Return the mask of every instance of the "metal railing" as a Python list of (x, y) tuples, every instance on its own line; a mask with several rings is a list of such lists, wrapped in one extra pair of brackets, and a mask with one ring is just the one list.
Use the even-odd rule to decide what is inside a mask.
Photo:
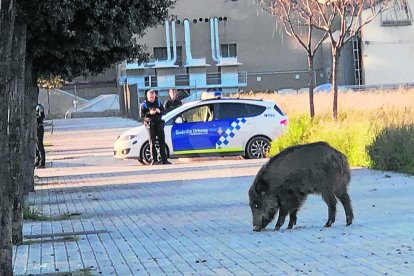
[(398, 83), (396, 84), (388, 84), (368, 85), (348, 85), (342, 86), (345, 88), (356, 91), (375, 90), (386, 90), (405, 89), (410, 89), (414, 88), (414, 83)]
[[(222, 83), (222, 77), (221, 73), (206, 73), (206, 84), (204, 85), (197, 84), (197, 85), (193, 87), (203, 88), (219, 88), (226, 85)], [(176, 74), (175, 77), (175, 87), (180, 88), (192, 88), (192, 85), (190, 85), (190, 74)], [(149, 75), (144, 77), (144, 89), (148, 89), (153, 88), (158, 89), (158, 80), (157, 75)], [(233, 81), (235, 82), (230, 85), (236, 87), (243, 86), (247, 86), (247, 72), (238, 72), (237, 76), (237, 80)]]
[(390, 8), (385, 10), (381, 12), (381, 26), (402, 26), (411, 25), (412, 23), (412, 17), (411, 10), (406, 0), (396, 0), (392, 1), (394, 2)]
[(178, 86), (189, 86), (190, 81), (189, 80), (189, 75), (187, 74), (179, 74), (181, 75), (176, 75), (175, 78), (175, 85)]
[(206, 84), (209, 85), (220, 85), (221, 83), (221, 74), (219, 73), (210, 73), (206, 74)]

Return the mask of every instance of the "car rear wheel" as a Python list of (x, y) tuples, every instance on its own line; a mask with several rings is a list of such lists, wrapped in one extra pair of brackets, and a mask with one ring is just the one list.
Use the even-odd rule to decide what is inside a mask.
[(271, 140), (266, 137), (260, 136), (256, 137), (254, 137), (247, 143), (246, 150), (246, 156), (244, 157), (251, 159), (256, 159), (265, 158), (267, 155), (270, 148), (270, 141)]

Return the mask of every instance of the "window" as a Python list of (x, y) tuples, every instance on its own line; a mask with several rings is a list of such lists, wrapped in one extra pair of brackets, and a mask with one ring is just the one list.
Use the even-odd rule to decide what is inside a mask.
[(234, 44), (221, 44), (221, 56), (224, 57), (237, 57), (237, 44), (233, 43)]
[(246, 105), (248, 109), (248, 115), (247, 113), (246, 117), (252, 117), (257, 116), (263, 113), (266, 109), (266, 107), (262, 106), (254, 105), (248, 104), (250, 105)]
[(153, 55), (155, 59), (159, 60), (163, 60), (167, 59), (167, 48), (165, 47), (155, 47), (153, 48), (154, 54), (155, 55)]
[(275, 104), (274, 108), (279, 114), (283, 116), (284, 115), (285, 115), (281, 109), (276, 105)]
[(220, 104), (219, 105), (219, 119), (227, 119), (234, 118), (245, 117), (247, 112), (245, 105), (236, 103), (222, 103)]
[[(167, 58), (167, 47), (154, 47), (153, 50), (154, 54), (153, 55), (154, 59), (159, 60), (166, 60)], [(177, 59), (175, 64), (181, 66), (182, 66), (182, 46), (178, 46), (176, 47), (177, 51)], [(173, 56), (173, 47), (171, 47), (171, 56)]]
[(219, 106), (219, 110), (218, 119), (243, 118), (241, 117), (252, 117), (257, 116), (264, 112), (266, 108), (262, 106), (253, 105), (249, 104), (235, 103), (220, 103)]
[(411, 25), (412, 23), (412, 17), (411, 10), (408, 4), (407, 0), (392, 0), (388, 9), (384, 10), (381, 14), (381, 25), (384, 26), (398, 26)]
[(203, 122), (212, 121), (213, 119), (213, 110), (211, 105), (205, 105), (194, 108), (193, 108), (182, 113), (182, 115), (183, 121), (188, 123), (195, 122)]

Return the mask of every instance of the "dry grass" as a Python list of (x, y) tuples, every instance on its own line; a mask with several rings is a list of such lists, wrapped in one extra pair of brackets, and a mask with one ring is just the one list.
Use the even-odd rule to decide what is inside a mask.
[(287, 133), (272, 142), (270, 152), (271, 156), (290, 146), (318, 141), (326, 141), (346, 155), (351, 165), (368, 167), (385, 170), (392, 170), (414, 174), (414, 160), (413, 156), (414, 148), (414, 89), (408, 90), (402, 89), (391, 91), (340, 92), (338, 98), (338, 121), (332, 121), (332, 105), (333, 97), (332, 93), (318, 93), (314, 95), (316, 117), (311, 121), (309, 114), (309, 98), (308, 93), (273, 94), (265, 93), (251, 93), (236, 95), (242, 98), (273, 100), (286, 112), (289, 118), (289, 128)]
[[(375, 110), (380, 110), (393, 113), (400, 111), (408, 111), (414, 113), (414, 89), (407, 90), (403, 89), (390, 91), (379, 91), (357, 92), (352, 91), (339, 93), (338, 100), (338, 109), (339, 113), (348, 113), (356, 111), (358, 113), (363, 112), (367, 112)], [(309, 97), (308, 93), (298, 93), (279, 95), (281, 94), (255, 93), (256, 94), (245, 93), (237, 95), (241, 98), (249, 98), (269, 100), (275, 101), (288, 115), (309, 114)], [(333, 97), (332, 93), (316, 93), (314, 97), (315, 107), (315, 112), (317, 115), (326, 114), (331, 114), (332, 108)]]

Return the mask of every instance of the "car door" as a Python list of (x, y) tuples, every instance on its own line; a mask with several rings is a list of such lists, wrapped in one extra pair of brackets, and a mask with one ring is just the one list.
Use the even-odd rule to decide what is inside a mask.
[(171, 131), (171, 137), (174, 154), (185, 154), (185, 155), (209, 153), (214, 151), (217, 132), (214, 121), (214, 104), (204, 104), (184, 111), (176, 116)]
[(240, 103), (222, 102), (224, 103), (219, 103), (216, 109), (216, 124), (220, 135), (216, 142), (218, 150), (222, 152), (242, 152), (244, 149), (244, 144), (248, 138), (252, 129), (252, 123), (249, 119), (249, 110), (245, 104)]

